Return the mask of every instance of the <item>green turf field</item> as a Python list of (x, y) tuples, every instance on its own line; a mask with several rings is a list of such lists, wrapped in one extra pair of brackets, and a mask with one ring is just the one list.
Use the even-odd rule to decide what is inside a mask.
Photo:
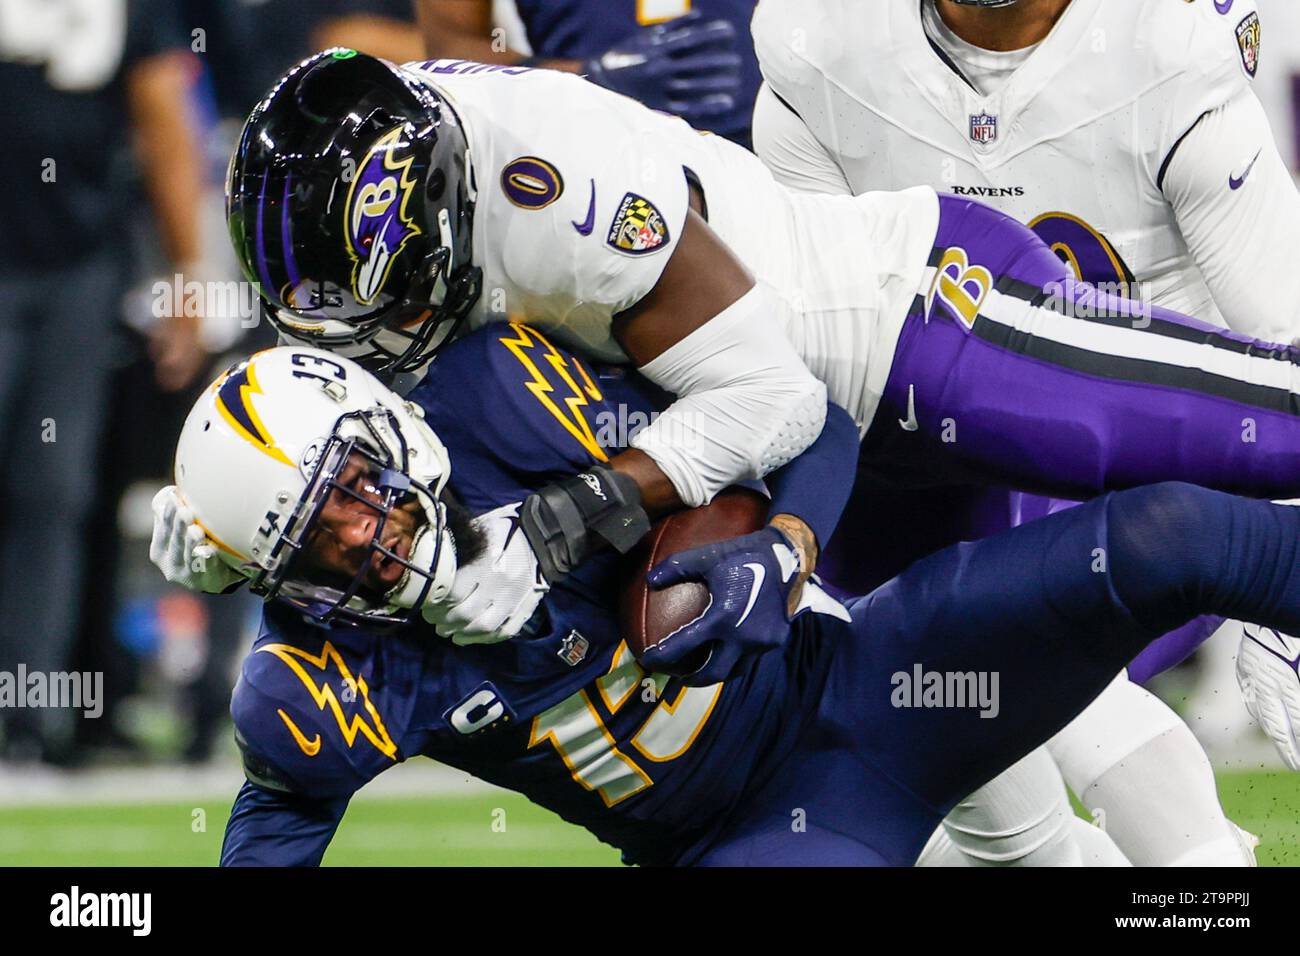
[[(326, 865), (619, 865), (618, 852), (519, 797), (496, 792), (473, 796), (355, 800), (325, 858)], [(43, 806), (0, 808), (0, 865), (208, 865), (216, 862), (230, 798), (200, 804), (156, 803), (143, 804)], [(1284, 773), (1224, 773), (1219, 776), (1220, 793), (1230, 817), (1263, 839), (1258, 853), (1260, 865), (1300, 865), (1300, 776)]]
[[(456, 797), (356, 799), (350, 807), (325, 858), (326, 865), (619, 865), (619, 852), (516, 795), (494, 792), (481, 795)], [(102, 805), (70, 805), (0, 808), (0, 866), (23, 865), (213, 865), (217, 860), (232, 796), (200, 803), (149, 803)]]

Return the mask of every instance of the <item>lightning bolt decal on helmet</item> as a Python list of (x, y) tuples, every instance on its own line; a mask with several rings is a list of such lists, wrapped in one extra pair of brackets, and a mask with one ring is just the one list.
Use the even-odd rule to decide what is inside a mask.
[(418, 370), (451, 337), (481, 294), (481, 272), (471, 261), (474, 197), (467, 139), (456, 112), (436, 91), (408, 79), (395, 65), (363, 54), (337, 49), (318, 54), (291, 69), (249, 116), (233, 156), (227, 181), (227, 221), (245, 278), (258, 285), (268, 319), (289, 339), (346, 353), (373, 371), (389, 374)]

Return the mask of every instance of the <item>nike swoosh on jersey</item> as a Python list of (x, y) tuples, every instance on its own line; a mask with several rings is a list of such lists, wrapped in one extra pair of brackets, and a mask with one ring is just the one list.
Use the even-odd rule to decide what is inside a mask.
[(748, 601), (741, 616), (734, 626), (738, 628), (744, 623), (754, 607), (765, 578), (765, 569), (761, 564), (754, 562), (744, 564), (743, 567), (750, 569), (753, 574), (753, 580)]
[(1230, 189), (1234, 191), (1240, 189), (1253, 170), (1262, 152), (1262, 148), (1255, 156), (1239, 178), (1234, 176), (1230, 175), (1229, 182)]
[(577, 232), (581, 235), (585, 236), (590, 235), (594, 227), (594, 222), (596, 203), (596, 192), (594, 180), (591, 180), (591, 187), (589, 204), (586, 217), (581, 223), (575, 221), (571, 221)]
[(919, 428), (919, 424), (916, 416), (915, 407), (915, 389), (914, 385), (909, 385), (908, 416), (906, 419), (899, 419), (899, 423), (903, 430), (910, 432), (916, 432)]
[(309, 757), (314, 757), (319, 753), (322, 743), (322, 737), (318, 732), (313, 740), (308, 740), (306, 736), (298, 727), (283, 709), (277, 709), (278, 714), (289, 730), (295, 741), (305, 755)]

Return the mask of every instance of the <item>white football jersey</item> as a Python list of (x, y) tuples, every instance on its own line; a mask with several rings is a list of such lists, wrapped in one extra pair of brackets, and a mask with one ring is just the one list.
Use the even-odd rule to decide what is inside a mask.
[[(769, 88), (799, 117), (840, 168), (850, 190), (898, 189), (924, 182), (945, 193), (980, 199), (1027, 223), (1086, 279), (1098, 283), (1140, 283), (1135, 292), (1149, 301), (1212, 321), (1222, 319), (1161, 186), (1180, 139), (1205, 115), (1247, 90), (1260, 58), (1260, 23), (1253, 0), (1073, 0), (1052, 31), (989, 96), (977, 92), (923, 29), (923, 0), (761, 0), (753, 25), (756, 46)], [(1215, 181), (1226, 194), (1230, 183), (1227, 173)]]
[(723, 138), (696, 132), (686, 123), (567, 73), (446, 60), (407, 64), (403, 69), (447, 97), (466, 129), (477, 196), (473, 237), (475, 261), (483, 270), (483, 293), (469, 320), (473, 327), (504, 318), (524, 320), (597, 359), (626, 360), (611, 332), (612, 317), (642, 299), (655, 286), (684, 227), (689, 202), (688, 179), (699, 183), (709, 224), (754, 276), (776, 292), (784, 314), (777, 316), (795, 349), (837, 402), (865, 425), (872, 417), (891, 362), (898, 331), (918, 289), (937, 228), (937, 198), (930, 188), (858, 197), (804, 195), (780, 185), (757, 157)]

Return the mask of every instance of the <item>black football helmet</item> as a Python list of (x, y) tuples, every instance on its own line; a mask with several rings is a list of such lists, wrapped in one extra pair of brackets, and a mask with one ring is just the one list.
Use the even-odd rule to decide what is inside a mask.
[(250, 114), (232, 158), (227, 180), (227, 219), (234, 246), (247, 279), (259, 285), (267, 317), (287, 338), (339, 352), (387, 376), (420, 369), (453, 334), (480, 296), (482, 271), (473, 265), (472, 240), (475, 191), (466, 135), (453, 109), (436, 91), (413, 81), (388, 62), (347, 49), (331, 49), (311, 57), (290, 70)]

